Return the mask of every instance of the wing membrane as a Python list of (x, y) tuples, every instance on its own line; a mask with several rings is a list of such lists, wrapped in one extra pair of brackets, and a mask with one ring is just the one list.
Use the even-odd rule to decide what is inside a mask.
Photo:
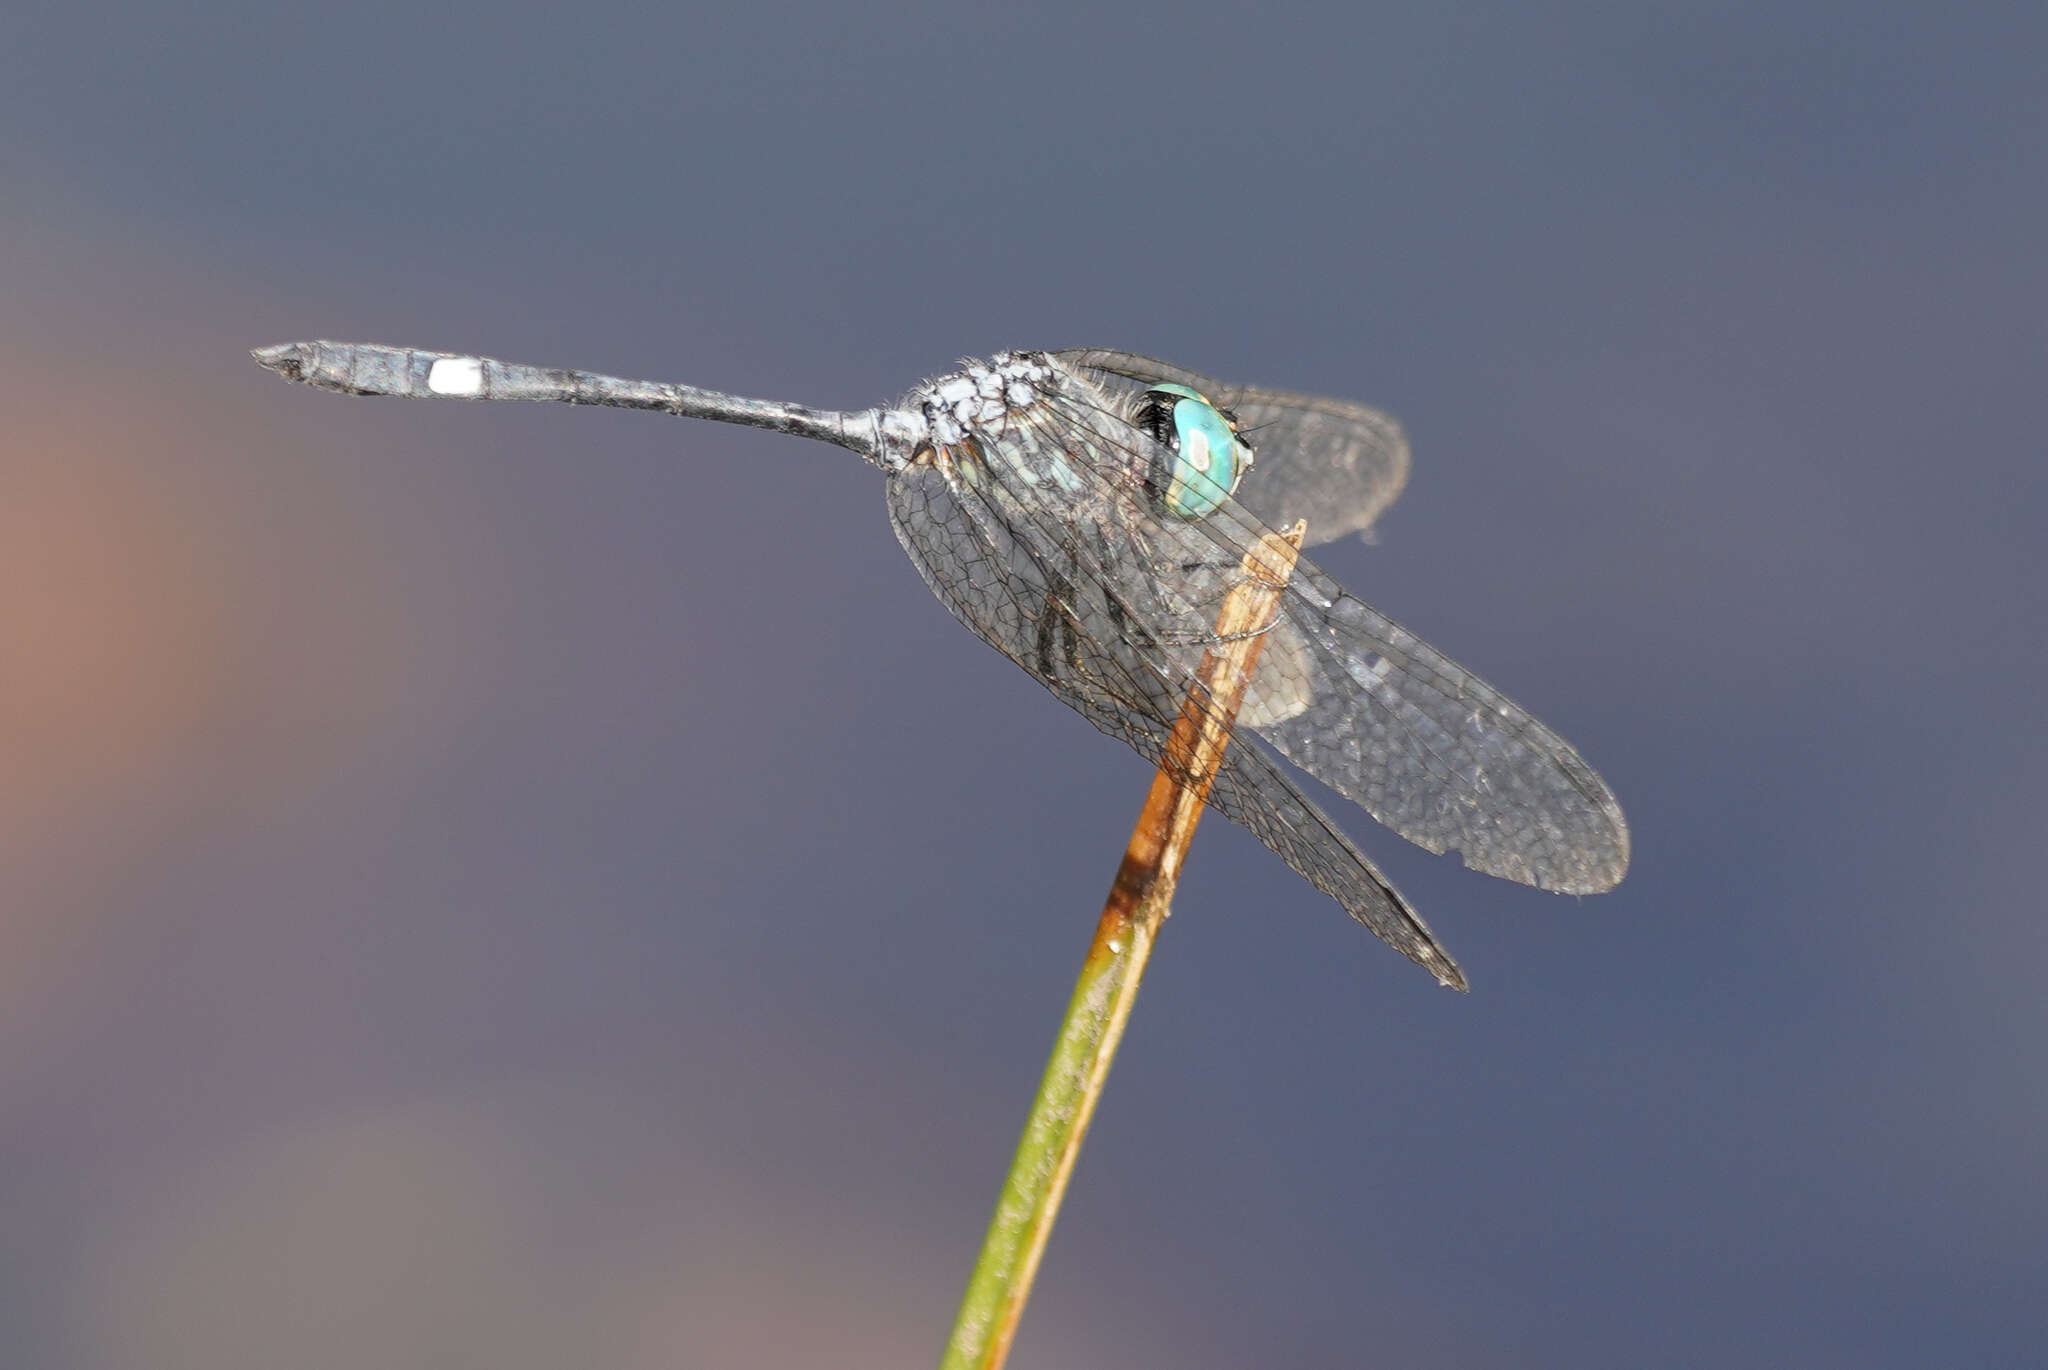
[[(1489, 684), (1339, 585), (1312, 561), (1300, 558), (1284, 594), (1275, 662), (1262, 664), (1245, 722), (1287, 758), (1426, 850), (1455, 850), (1470, 868), (1560, 893), (1596, 893), (1614, 886), (1628, 866), (1628, 826), (1610, 790), (1567, 742)], [(1119, 502), (1105, 517), (1127, 530), (1123, 540), (1106, 542), (1086, 572), (1114, 585), (1159, 578), (1202, 585), (1202, 556), (1226, 566), (1268, 534), (1268, 526), (1233, 499), (1201, 521), (1166, 516), (1136, 488), (1134, 474), (1149, 470), (1151, 440), (1124, 422), (1118, 401), (1077, 385), (1062, 385), (1045, 398), (1042, 428), (1086, 458), (1072, 463), (1096, 486), (1096, 503)], [(1043, 484), (1014, 480), (1027, 519), (1046, 531), (1088, 500), (1050, 500)], [(1265, 475), (1254, 464), (1243, 488)]]
[[(1409, 839), (1435, 853), (1455, 849), (1472, 869), (1558, 892), (1591, 893), (1611, 888), (1626, 871), (1630, 842), (1621, 809), (1602, 780), (1568, 743), (1483, 680), (1345, 589), (1304, 557), (1283, 592), (1277, 661), (1262, 664), (1244, 721), (1284, 755)], [(1202, 581), (1186, 569), (1203, 555), (1230, 563), (1270, 531), (1243, 503), (1230, 499), (1200, 522), (1163, 516), (1143, 498), (1127, 498), (1115, 516), (1132, 529), (1123, 559), (1097, 558), (1088, 573), (1117, 585), (1150, 576)], [(1066, 434), (1068, 444), (1088, 448), (1092, 459), (1075, 463), (1105, 490), (1122, 490), (1151, 461), (1148, 438), (1119, 419), (1117, 402), (1069, 385), (1047, 397), (1048, 429)], [(1022, 485), (1037, 526), (1049, 527), (1060, 515), (1038, 485)], [(1248, 490), (1266, 475), (1256, 463), (1240, 489)]]
[[(887, 501), (896, 535), (929, 586), (961, 622), (1036, 678), (1098, 729), (1125, 742), (1156, 766), (1164, 760), (1164, 741), (1191, 688), (1202, 698), (1192, 676), (1173, 664), (1190, 649), (1198, 654), (1209, 638), (1185, 631), (1181, 612), (1203, 612), (1180, 586), (1125, 591), (1089, 574), (1080, 543), (1107, 530), (1066, 525), (1050, 547), (1038, 536), (1048, 529), (1035, 521), (1021, 530), (1004, 489), (934, 460), (891, 477)], [(1448, 984), (1464, 988), (1462, 973), (1406, 901), (1324, 813), (1313, 804), (1248, 737), (1239, 737), (1226, 752), (1208, 799), (1209, 806), (1241, 825), (1374, 933)], [(1106, 621), (1123, 625), (1114, 635), (1087, 630)], [(1166, 655), (1160, 637), (1184, 638)]]

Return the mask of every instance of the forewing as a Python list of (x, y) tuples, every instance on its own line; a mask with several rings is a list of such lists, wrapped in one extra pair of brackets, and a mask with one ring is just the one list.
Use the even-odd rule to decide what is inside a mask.
[[(1208, 697), (1183, 663), (1207, 644), (1220, 575), (1196, 585), (1090, 573), (1129, 559), (1115, 520), (1090, 516), (1047, 519), (1036, 494), (1019, 501), (1015, 472), (983, 464), (971, 446), (956, 463), (952, 454), (936, 454), (889, 478), (888, 507), (897, 536), (926, 582), (956, 617), (1107, 734), (1121, 739), (1157, 766), (1174, 720), (1191, 692), (1199, 708)], [(1371, 930), (1447, 984), (1464, 987), (1463, 975), (1401, 895), (1249, 737), (1240, 736), (1226, 752), (1207, 803), (1242, 826)], [(1113, 500), (1089, 506), (1095, 516), (1109, 513)]]
[(1261, 522), (1281, 528), (1306, 519), (1311, 545), (1366, 531), (1403, 489), (1411, 464), (1406, 438), (1398, 422), (1381, 411), (1347, 401), (1224, 382), (1157, 359), (1108, 349), (1074, 349), (1051, 354), (1115, 400), (1128, 400), (1132, 393), (1164, 381), (1190, 386), (1238, 417), (1240, 429), (1254, 448), (1253, 481), (1248, 475), (1237, 497)]
[[(1281, 617), (1241, 720), (1283, 755), (1363, 807), (1378, 820), (1430, 851), (1457, 850), (1467, 867), (1558, 892), (1589, 893), (1611, 888), (1627, 869), (1630, 841), (1620, 807), (1602, 780), (1568, 743), (1485, 682), (1338, 585), (1307, 558), (1301, 558), (1282, 597)], [(1077, 494), (1011, 478), (1008, 492), (1021, 511), (1012, 517), (1050, 532), (1078, 508), (1120, 499), (1114, 518), (1123, 536), (1077, 544), (1077, 580), (1100, 580), (1159, 603), (1152, 632), (1168, 649), (1159, 654), (1176, 682), (1193, 674), (1194, 661), (1176, 643), (1197, 631), (1199, 607), (1174, 615), (1171, 594), (1127, 588), (1150, 579), (1200, 587), (1271, 531), (1246, 505), (1230, 499), (1200, 521), (1162, 515), (1154, 502), (1130, 495), (1131, 472), (1148, 469), (1150, 440), (1119, 420), (1123, 402), (1069, 383), (1044, 397), (1047, 430), (1084, 436), (1085, 459), (1073, 463), (1087, 487)], [(1240, 490), (1248, 493), (1267, 473), (1255, 465)]]

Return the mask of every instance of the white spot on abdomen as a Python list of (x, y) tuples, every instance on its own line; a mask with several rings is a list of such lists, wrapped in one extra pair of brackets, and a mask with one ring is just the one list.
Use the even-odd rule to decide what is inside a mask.
[(460, 397), (473, 397), (481, 393), (483, 381), (481, 360), (470, 357), (444, 357), (436, 360), (431, 366), (427, 380), (428, 389), (437, 395)]

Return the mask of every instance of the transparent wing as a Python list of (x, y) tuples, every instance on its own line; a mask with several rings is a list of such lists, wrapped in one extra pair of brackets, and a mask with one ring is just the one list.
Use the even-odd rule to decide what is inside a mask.
[(1285, 527), (1302, 518), (1308, 522), (1308, 542), (1321, 543), (1366, 530), (1403, 489), (1411, 466), (1407, 442), (1399, 423), (1381, 411), (1347, 401), (1228, 383), (1149, 357), (1107, 349), (1073, 349), (1050, 354), (1116, 401), (1163, 381), (1188, 385), (1237, 415), (1242, 431), (1254, 447), (1256, 483), (1248, 479), (1238, 496), (1255, 517), (1272, 526)]
[[(1587, 893), (1611, 888), (1626, 871), (1630, 842), (1621, 810), (1604, 783), (1566, 742), (1486, 683), (1345, 590), (1304, 557), (1283, 594), (1281, 614), (1239, 720), (1288, 758), (1364, 807), (1383, 823), (1433, 852), (1455, 849), (1472, 869), (1560, 892)], [(955, 464), (955, 480), (1036, 553), (1070, 562), (1061, 572), (1076, 584), (1109, 587), (1112, 603), (1076, 602), (1074, 632), (1146, 653), (1178, 688), (1192, 678), (1215, 607), (1242, 555), (1269, 533), (1267, 527), (1234, 499), (1200, 520), (1162, 514), (1145, 481), (1163, 454), (1124, 418), (1125, 409), (1075, 375), (1047, 385), (1036, 403), (1014, 411)], [(1263, 478), (1255, 466), (1244, 486)]]
[[(1117, 521), (1085, 518), (1045, 520), (1016, 501), (1012, 487), (971, 443), (956, 453), (940, 453), (891, 477), (886, 498), (896, 535), (929, 586), (955, 616), (1104, 732), (1127, 743), (1156, 766), (1164, 760), (1164, 741), (1191, 690), (1199, 701), (1207, 696), (1181, 662), (1213, 641), (1212, 622), (1228, 578), (1218, 573), (1197, 582), (1101, 576), (1100, 567), (1127, 563), (1128, 553), (1112, 550), (1122, 535)], [(1463, 989), (1465, 978), (1410, 906), (1371, 863), (1250, 738), (1240, 736), (1227, 751), (1207, 801), (1211, 807), (1241, 825), (1368, 928), (1446, 983)]]

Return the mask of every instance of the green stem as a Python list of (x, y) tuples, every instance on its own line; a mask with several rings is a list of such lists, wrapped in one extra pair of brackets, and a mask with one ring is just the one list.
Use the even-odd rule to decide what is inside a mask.
[(1169, 911), (1181, 864), (1227, 745), (1231, 728), (1306, 529), (1299, 523), (1285, 534), (1272, 534), (1243, 560), (1244, 581), (1228, 594), (1217, 622), (1217, 646), (1205, 653), (1197, 678), (1165, 742), (1161, 761), (1104, 908), (969, 1282), (940, 1370), (997, 1370), (1003, 1364), (1081, 1145), (1121, 1038), (1156, 937)]
[(1121, 937), (1099, 933), (1076, 984), (959, 1311), (940, 1370), (988, 1370), (1002, 1363), (1126, 1022), (1154, 940), (1153, 930), (1171, 896), (1168, 888), (1156, 919), (1134, 921)]

